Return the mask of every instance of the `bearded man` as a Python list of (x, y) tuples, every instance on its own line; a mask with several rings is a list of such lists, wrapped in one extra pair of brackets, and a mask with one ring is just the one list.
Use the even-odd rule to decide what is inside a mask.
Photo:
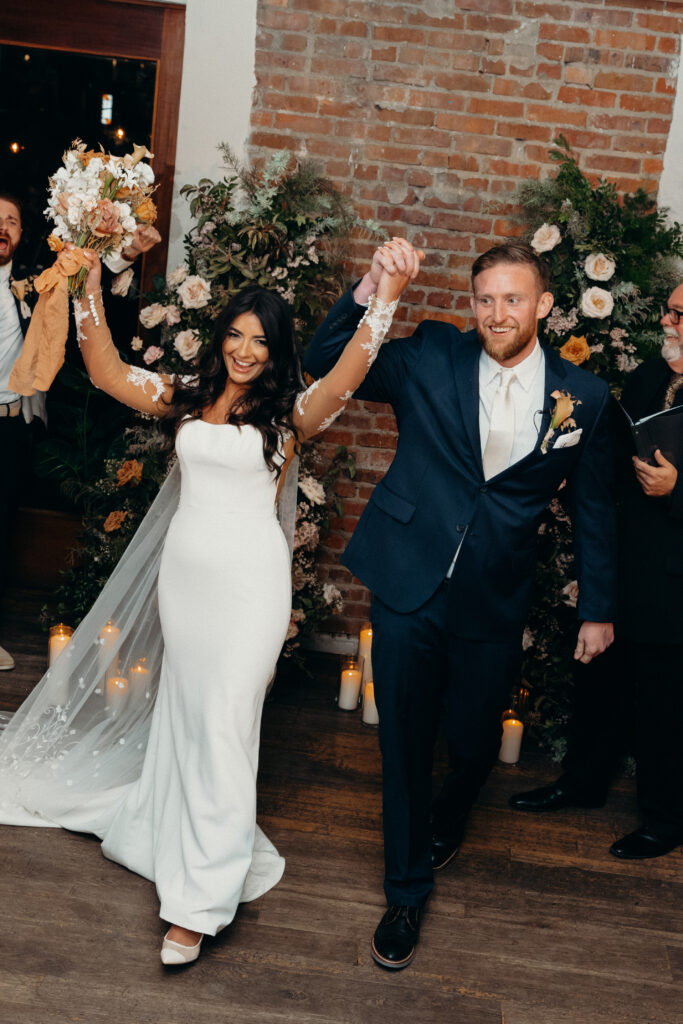
[[(342, 560), (372, 591), (372, 658), (383, 764), (383, 814), (387, 908), (370, 945), (374, 960), (383, 967), (401, 969), (412, 961), (420, 927), (420, 912), (433, 885), (433, 869), (444, 867), (458, 850), (469, 810), (497, 754), (501, 736), (500, 716), (520, 672), (521, 640), (535, 573), (537, 532), (544, 510), (565, 479), (571, 502), (580, 593), (578, 613), (581, 620), (575, 657), (587, 664), (611, 643), (615, 600), (615, 533), (607, 420), (607, 385), (538, 343), (537, 326), (553, 305), (547, 265), (526, 245), (512, 244), (492, 248), (473, 263), (471, 305), (477, 329), (464, 334), (449, 324), (423, 320), (412, 337), (384, 345), (356, 397), (393, 405), (399, 433), (396, 455), (384, 479), (378, 482)], [(304, 368), (318, 378), (326, 372), (353, 333), (382, 271), (411, 273), (419, 256), (405, 240), (396, 239), (376, 252), (369, 272), (332, 310), (309, 346)], [(448, 743), (451, 772), (430, 818), (433, 746), (442, 716)]]
[[(15, 254), (22, 236), (22, 212), (20, 200), (8, 193), (0, 192), (0, 449), (3, 461), (3, 479), (0, 488), (0, 602), (4, 589), (6, 560), (11, 518), (18, 496), (21, 481), (30, 463), (31, 423), (36, 416), (45, 422), (45, 394), (38, 392), (29, 398), (23, 398), (9, 389), (8, 380), (12, 368), (21, 350), (35, 298), (28, 269), (17, 263)], [(0, 646), (0, 670), (8, 670), (14, 667), (14, 658), (4, 647)]]
[[(683, 716), (683, 629), (678, 608), (683, 582), (683, 414), (679, 417), (678, 439), (669, 460), (657, 449), (652, 465), (632, 455), (631, 435), (623, 436), (624, 418), (617, 412), (615, 432), (618, 438), (617, 491), (619, 602), (616, 643), (608, 657), (589, 669), (577, 671), (573, 722), (563, 774), (553, 784), (513, 796), (509, 802), (517, 810), (544, 812), (575, 806), (601, 806), (628, 735), (629, 715), (635, 727), (639, 827), (614, 843), (609, 852), (621, 859), (646, 859), (664, 855), (683, 843), (683, 762), (681, 758), (680, 722)], [(662, 316), (663, 340), (661, 357), (644, 361), (627, 379), (620, 401), (634, 421), (683, 403), (683, 283), (672, 292)]]

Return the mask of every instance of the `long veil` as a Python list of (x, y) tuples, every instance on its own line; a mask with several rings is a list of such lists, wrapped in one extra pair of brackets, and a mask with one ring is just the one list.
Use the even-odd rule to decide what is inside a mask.
[[(121, 790), (139, 777), (147, 745), (151, 716), (161, 672), (163, 645), (157, 599), (157, 580), (164, 540), (180, 496), (180, 466), (176, 462), (117, 566), (93, 606), (74, 633), (69, 644), (0, 733), (0, 822), (8, 824), (61, 825), (102, 835)], [(298, 465), (290, 465), (280, 497), (279, 515), (291, 552), (296, 508)]]

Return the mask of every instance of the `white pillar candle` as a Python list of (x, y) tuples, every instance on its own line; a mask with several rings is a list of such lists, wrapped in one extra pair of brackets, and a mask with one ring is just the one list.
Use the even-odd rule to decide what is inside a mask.
[(116, 675), (107, 679), (106, 688), (106, 706), (111, 712), (116, 713), (124, 707), (128, 696), (128, 679), (122, 676)]
[(109, 620), (100, 632), (99, 637), (100, 643), (99, 660), (100, 670), (105, 678), (118, 675), (118, 657), (115, 657), (113, 653), (117, 645), (120, 633), (120, 629)]
[(48, 667), (51, 667), (59, 654), (68, 646), (74, 631), (72, 627), (60, 623), (55, 626), (51, 627), (49, 631), (48, 654)]
[(345, 710), (356, 710), (358, 705), (362, 679), (361, 672), (357, 659), (349, 658), (343, 660), (340, 681), (340, 686), (338, 700), (338, 708)]
[(374, 696), (374, 685), (371, 680), (365, 683), (364, 688), (362, 715), (362, 722), (367, 725), (371, 725), (375, 726), (379, 724), (379, 717)]
[(146, 685), (149, 673), (146, 667), (146, 658), (142, 657), (135, 665), (130, 668), (129, 674), (131, 683), (136, 689), (140, 689)]
[(519, 760), (522, 739), (524, 727), (521, 721), (513, 718), (504, 720), (502, 724), (503, 732), (499, 755), (499, 760), (505, 763), (512, 764), (516, 764)]
[(373, 679), (373, 674), (371, 658), (371, 649), (373, 632), (371, 622), (365, 622), (360, 631), (358, 653), (359, 658), (363, 657), (363, 683)]

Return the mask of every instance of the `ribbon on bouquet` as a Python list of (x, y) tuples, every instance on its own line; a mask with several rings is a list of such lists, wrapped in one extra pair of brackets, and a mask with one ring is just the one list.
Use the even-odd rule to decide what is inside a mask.
[(74, 247), (61, 251), (56, 262), (40, 274), (34, 282), (34, 287), (39, 297), (32, 314), (21, 352), (11, 371), (8, 384), (9, 389), (23, 396), (32, 396), (36, 390), (45, 391), (49, 389), (64, 361), (69, 322), (68, 279), (88, 265), (82, 248)]

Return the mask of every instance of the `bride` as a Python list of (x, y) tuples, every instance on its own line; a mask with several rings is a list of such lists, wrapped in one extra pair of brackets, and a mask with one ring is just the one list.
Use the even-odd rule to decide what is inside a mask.
[(203, 934), (214, 935), (232, 921), (239, 902), (254, 899), (278, 882), (285, 863), (256, 824), (256, 781), (262, 704), (290, 622), (291, 588), (288, 548), (275, 514), (275, 501), (298, 442), (321, 432), (335, 419), (366, 374), (388, 330), (401, 292), (417, 274), (421, 256), (406, 241), (393, 240), (375, 254), (378, 293), (333, 370), (303, 391), (289, 308), (279, 296), (254, 285), (237, 294), (218, 318), (212, 344), (200, 360), (196, 376), (182, 380), (123, 363), (111, 339), (101, 302), (99, 259), (89, 252), (85, 299), (73, 303), (82, 354), (93, 383), (126, 405), (162, 420), (162, 428), (175, 438), (181, 482), (177, 503), (177, 472), (172, 473), (101, 595), (64, 652), (4, 730), (0, 740), (0, 823), (57, 826), (98, 834), (105, 856), (155, 882), (162, 918), (170, 924), (160, 952), (163, 964), (183, 964), (198, 958)]

